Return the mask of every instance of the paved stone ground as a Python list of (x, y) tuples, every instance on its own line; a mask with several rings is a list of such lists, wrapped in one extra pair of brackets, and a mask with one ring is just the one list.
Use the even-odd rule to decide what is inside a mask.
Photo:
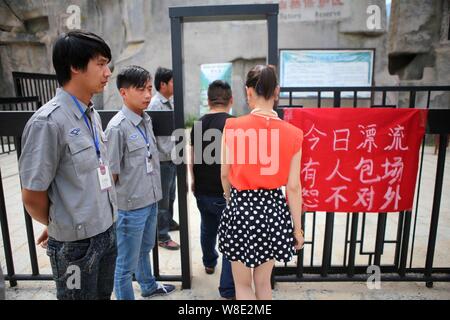
[[(365, 283), (278, 283), (274, 292), (274, 299), (304, 300), (351, 299), (450, 299), (450, 283), (435, 283), (434, 289), (427, 289), (423, 283), (396, 283), (381, 283), (381, 290), (369, 290)], [(15, 266), (17, 274), (31, 274), (18, 175), (16, 154), (0, 156), (0, 167), (2, 174)], [(191, 256), (193, 277), (191, 290), (180, 290), (180, 283), (175, 283), (179, 289), (172, 295), (160, 299), (180, 299), (193, 300), (218, 299), (219, 268), (214, 275), (206, 275), (202, 268), (199, 235), (199, 214), (196, 208), (194, 199), (189, 194), (189, 215)], [(413, 267), (423, 267), (425, 263), (426, 249), (428, 238), (437, 156), (433, 155), (433, 149), (427, 147), (425, 151), (424, 164), (416, 233)], [(450, 255), (448, 251), (450, 244), (450, 152), (447, 152), (446, 171), (445, 175), (435, 259), (435, 267), (450, 267)], [(10, 288), (7, 283), (6, 299), (21, 300), (33, 299), (44, 300), (55, 299), (55, 291), (53, 282), (20, 282), (16, 288)], [(345, 233), (346, 215), (336, 215), (333, 248), (333, 265), (342, 264)], [(180, 252), (170, 252), (166, 250), (160, 250), (160, 264), (161, 274), (180, 274)], [(321, 265), (321, 251), (323, 240), (325, 214), (317, 214), (317, 231), (316, 247), (313, 259), (315, 265)], [(376, 215), (367, 216), (367, 228), (365, 238), (364, 250), (373, 250), (376, 228)], [(386, 239), (395, 239), (398, 215), (393, 213), (388, 217)], [(42, 274), (50, 274), (50, 265), (44, 249), (37, 248), (40, 269)], [(387, 245), (381, 263), (392, 263), (393, 259), (394, 246)], [(0, 263), (6, 273), (5, 259), (2, 240), (0, 240)], [(306, 220), (307, 241), (311, 236), (311, 215)], [(356, 263), (367, 264), (367, 256), (357, 256)], [(311, 252), (310, 247), (305, 247), (305, 261), (309, 263)], [(35, 236), (39, 234), (42, 227), (35, 223)], [(171, 234), (175, 240), (179, 239), (178, 231)], [(139, 297), (139, 288), (135, 282), (136, 297)]]

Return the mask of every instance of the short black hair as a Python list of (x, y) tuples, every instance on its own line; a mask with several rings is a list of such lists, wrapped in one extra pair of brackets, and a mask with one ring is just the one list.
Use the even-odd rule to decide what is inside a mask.
[(110, 48), (102, 38), (93, 33), (79, 30), (75, 30), (61, 35), (56, 42), (53, 49), (53, 64), (59, 84), (63, 86), (71, 80), (71, 67), (85, 71), (90, 60), (99, 56), (102, 56), (111, 61), (112, 57)]
[(160, 67), (159, 66), (155, 74), (155, 87), (157, 91), (160, 91), (161, 87), (161, 83), (165, 83), (167, 84), (173, 77), (173, 72), (172, 70)]
[(208, 96), (209, 104), (212, 106), (222, 105), (226, 106), (229, 104), (232, 97), (232, 91), (230, 86), (227, 82), (220, 80), (216, 80), (209, 85), (208, 90)]
[(118, 89), (124, 88), (127, 89), (131, 87), (136, 88), (144, 88), (147, 83), (151, 82), (152, 78), (150, 72), (143, 68), (139, 66), (129, 66), (122, 69), (118, 75), (116, 83)]

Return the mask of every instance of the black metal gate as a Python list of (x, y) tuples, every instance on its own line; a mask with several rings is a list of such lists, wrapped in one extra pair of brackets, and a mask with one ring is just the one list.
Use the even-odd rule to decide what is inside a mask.
[[(317, 222), (321, 213), (305, 213), (312, 218), (311, 233), (305, 234), (308, 240), (305, 245), (310, 247), (312, 253), (309, 260), (301, 251), (294, 266), (277, 266), (274, 271), (274, 282), (315, 281), (365, 281), (368, 277), (367, 268), (372, 265), (380, 266), (383, 281), (424, 281), (430, 287), (434, 281), (450, 281), (450, 267), (433, 267), (440, 214), (446, 150), (450, 128), (450, 107), (447, 103), (442, 110), (431, 109), (429, 114), (427, 134), (439, 135), (439, 148), (434, 185), (433, 202), (431, 212), (425, 263), (421, 268), (413, 268), (413, 261), (416, 237), (418, 209), (419, 205), (425, 141), (422, 146), (418, 189), (414, 211), (398, 212), (396, 239), (386, 239), (386, 232), (388, 217), (386, 213), (378, 214), (375, 242), (375, 250), (364, 250), (367, 214), (354, 212), (346, 214), (345, 240), (341, 249), (343, 253), (343, 264), (332, 265), (333, 247), (333, 237), (336, 230), (336, 217), (334, 212), (326, 213), (324, 238), (320, 265), (314, 262), (314, 253), (317, 247)], [(175, 94), (175, 115), (171, 112), (160, 112), (150, 113), (154, 121), (155, 135), (171, 135), (174, 128), (184, 128), (183, 82), (182, 61), (182, 23), (192, 21), (221, 21), (230, 19), (266, 19), (269, 26), (269, 45), (268, 62), (277, 65), (277, 23), (278, 5), (251, 5), (247, 6), (225, 6), (203, 7), (171, 8), (172, 40)], [(450, 94), (450, 86), (434, 86), (429, 87), (309, 88), (281, 88), (289, 97), (284, 107), (299, 106), (294, 92), (316, 92), (318, 98), (315, 107), (323, 107), (329, 103), (331, 107), (368, 107), (387, 106), (388, 93), (406, 94), (409, 101), (405, 107), (415, 108), (417, 99), (424, 95), (425, 108), (429, 109), (433, 93), (440, 92)], [(185, 165), (178, 165), (178, 202), (180, 219), (181, 257), (181, 275), (161, 276), (159, 272), (159, 260), (157, 246), (154, 251), (154, 273), (158, 280), (181, 281), (184, 289), (191, 288), (191, 272), (189, 246), (186, 175)], [(32, 274), (21, 275), (15, 274), (3, 189), (0, 182), (0, 218), (7, 269), (6, 279), (14, 287), (20, 280), (52, 280), (51, 275), (40, 275), (37, 259), (33, 229), (30, 216), (25, 211), (25, 218)], [(15, 137), (16, 149), (20, 155), (20, 138), (24, 127), (33, 112), (23, 111), (0, 111), (0, 136)], [(46, 96), (44, 91), (38, 94), (33, 91), (26, 91), (27, 84), (15, 79), (17, 95), (38, 95), (43, 104), (53, 96)], [(382, 264), (386, 245), (395, 245), (395, 251), (390, 264)], [(361, 102), (358, 98), (358, 92), (371, 92), (369, 101)], [(116, 112), (100, 112), (104, 125)], [(366, 264), (358, 265), (355, 260), (358, 254), (369, 258)], [(28, 84), (29, 88), (44, 88), (57, 89), (50, 84), (44, 85)], [(353, 98), (346, 102), (342, 95), (343, 92), (353, 92)], [(327, 99), (322, 96), (327, 92), (333, 92), (333, 99)], [(359, 227), (362, 235), (358, 237)], [(45, 81), (51, 81), (45, 77)]]
[[(39, 97), (22, 97), (18, 98), (14, 97), (12, 98), (0, 98), (0, 111), (34, 111), (38, 109), (41, 105)], [(15, 142), (14, 137), (8, 136), (0, 136), (0, 155), (4, 154), (8, 154), (16, 150), (15, 147)]]
[(55, 94), (56, 90), (59, 86), (57, 80), (56, 75), (52, 74), (24, 73), (26, 72), (14, 72), (12, 73), (15, 91), (17, 97), (30, 97), (35, 96), (39, 97), (39, 100), (44, 104), (51, 99), (52, 99)]
[[(305, 225), (305, 215), (312, 219), (311, 232), (306, 234), (305, 247), (309, 245), (310, 259), (306, 258), (303, 249), (298, 255), (295, 266), (276, 266), (274, 274), (274, 282), (339, 281), (366, 281), (369, 277), (368, 269), (371, 265), (380, 267), (382, 281), (407, 281), (426, 282), (428, 287), (432, 287), (434, 281), (450, 281), (450, 267), (433, 267), (440, 214), (446, 152), (450, 130), (450, 105), (439, 105), (440, 110), (430, 109), (431, 102), (433, 94), (439, 93), (448, 98), (450, 94), (450, 86), (421, 86), (417, 87), (401, 87), (297, 88), (284, 88), (280, 90), (289, 96), (280, 108), (301, 107), (299, 99), (295, 98), (295, 93), (303, 92), (316, 93), (317, 101), (307, 101), (310, 107), (323, 107), (324, 103), (333, 108), (348, 107), (354, 108), (363, 107), (399, 107), (416, 108), (417, 100), (423, 100), (422, 108), (429, 109), (427, 133), (439, 136), (439, 148), (434, 185), (433, 202), (431, 212), (425, 265), (414, 269), (413, 264), (420, 198), (420, 192), (423, 187), (422, 180), (425, 141), (424, 137), (420, 158), (419, 173), (414, 210), (398, 212), (396, 239), (386, 239), (387, 213), (378, 213), (374, 250), (364, 250), (367, 240), (365, 236), (368, 216), (364, 213), (354, 212), (346, 213), (345, 238), (339, 249), (344, 252), (342, 264), (331, 265), (334, 245), (333, 237), (336, 230), (335, 220), (337, 215), (333, 212), (322, 213), (308, 212), (303, 215), (302, 221)], [(320, 215), (326, 215), (321, 265), (314, 264), (314, 254), (317, 249), (317, 220)], [(390, 264), (381, 264), (387, 245), (395, 245), (395, 250)], [(404, 98), (401, 106), (387, 104), (387, 96), (394, 93)], [(354, 260), (358, 254), (368, 258), (367, 264), (357, 265)], [(359, 97), (359, 92), (370, 92), (370, 98), (363, 101)], [(352, 98), (342, 99), (343, 93), (352, 93)], [(323, 94), (332, 92), (332, 98), (324, 99)]]
[[(6, 262), (6, 272), (5, 279), (9, 282), (11, 287), (17, 286), (17, 281), (46, 280), (52, 280), (52, 275), (41, 275), (38, 263), (35, 241), (35, 237), (32, 220), (24, 208), (24, 214), (29, 254), (32, 274), (16, 274), (15, 270), (12, 246), (8, 222), (7, 211), (2, 181), (1, 169), (0, 171), (0, 222), (2, 233), (4, 250)], [(10, 136), (14, 137), (15, 144), (18, 158), (20, 157), (21, 149), (21, 136), (26, 123), (33, 114), (33, 112), (25, 111), (0, 111), (0, 136)], [(173, 123), (173, 112), (148, 112), (152, 118), (154, 131), (156, 136), (168, 136), (172, 134), (174, 128)], [(182, 275), (160, 275), (158, 246), (155, 246), (153, 253), (153, 266), (154, 274), (157, 280), (166, 281), (182, 281)], [(99, 111), (104, 128), (117, 111)], [(189, 251), (186, 243), (181, 242), (181, 246), (183, 250), (181, 253), (181, 260), (189, 261)], [(187, 229), (179, 231), (187, 233)]]

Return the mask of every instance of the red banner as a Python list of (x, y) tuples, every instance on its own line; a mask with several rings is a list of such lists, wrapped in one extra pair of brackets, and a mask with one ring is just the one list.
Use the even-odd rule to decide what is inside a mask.
[(301, 178), (303, 189), (304, 211), (349, 212), (395, 212), (412, 209), (418, 168), (419, 150), (425, 133), (427, 110), (375, 108), (371, 109), (328, 108), (316, 109), (295, 109), (284, 109), (284, 119), (303, 130), (304, 138), (302, 156)]

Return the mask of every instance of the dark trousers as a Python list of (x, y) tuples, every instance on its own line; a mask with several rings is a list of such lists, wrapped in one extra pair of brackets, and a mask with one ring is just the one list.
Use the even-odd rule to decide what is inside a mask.
[(56, 284), (58, 300), (109, 300), (113, 291), (114, 279), (114, 275), (117, 253), (115, 227), (114, 225), (105, 232), (91, 238), (79, 241), (71, 242), (60, 242), (50, 237), (48, 243), (47, 254), (50, 258), (54, 280)]
[(176, 166), (173, 162), (169, 161), (160, 162), (161, 177), (162, 197), (163, 197), (158, 203), (158, 240), (163, 242), (171, 240), (171, 238), (169, 234), (170, 226), (173, 220), (173, 207), (175, 198), (176, 184)]
[[(201, 240), (201, 245), (203, 256), (203, 263), (205, 267), (216, 267), (219, 255), (216, 248), (218, 229), (222, 213), (226, 206), (225, 199), (222, 197), (196, 194), (197, 206), (201, 215), (201, 232), (200, 236)], [(222, 259), (222, 267), (219, 290), (221, 296), (225, 298), (230, 298), (235, 296), (235, 290), (231, 267), (231, 263), (224, 257)]]

